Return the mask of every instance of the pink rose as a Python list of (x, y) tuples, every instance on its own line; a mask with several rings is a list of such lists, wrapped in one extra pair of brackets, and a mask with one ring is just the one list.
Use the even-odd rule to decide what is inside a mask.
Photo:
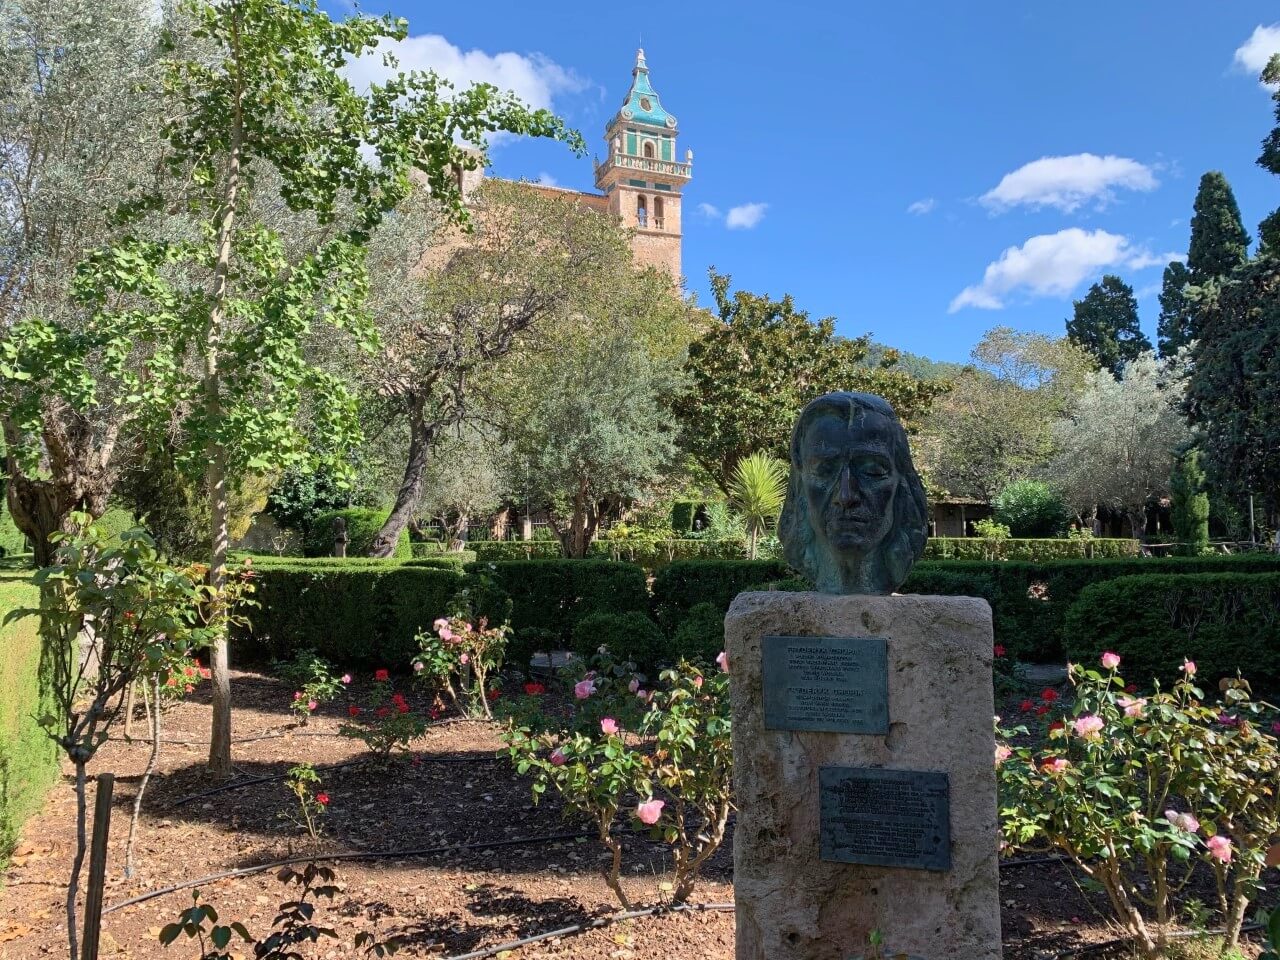
[(636, 813), (637, 818), (643, 823), (650, 826), (656, 824), (660, 818), (665, 805), (664, 801), (657, 799), (651, 799), (641, 803), (637, 806)]
[(1171, 809), (1165, 811), (1165, 818), (1174, 826), (1189, 833), (1195, 833), (1199, 831), (1200, 827), (1199, 821), (1191, 813), (1180, 813)]
[(1232, 858), (1232, 843), (1230, 839), (1221, 835), (1216, 835), (1206, 840), (1206, 845), (1211, 856), (1215, 859), (1225, 864), (1230, 862)]
[(469, 654), (465, 653), (462, 653), (459, 658), (460, 663), (465, 665), (469, 663)]
[(1196, 673), (1197, 668), (1195, 662), (1184, 658), (1184, 662), (1181, 669), (1189, 677), (1193, 677)]
[(595, 691), (595, 686), (591, 679), (585, 679), (575, 684), (574, 689), (575, 697), (580, 700), (584, 700), (590, 697)]
[(318, 702), (315, 700), (310, 700), (307, 705), (309, 711), (315, 711), (318, 706)]
[(599, 722), (603, 733), (610, 736), (617, 734), (619, 729), (618, 725), (615, 719), (610, 717), (605, 717)]
[(1070, 765), (1069, 761), (1064, 758), (1059, 757), (1044, 762), (1042, 769), (1049, 773), (1056, 774), (1063, 773)]
[(1119, 655), (1110, 651), (1106, 651), (1101, 657), (1101, 663), (1104, 668), (1110, 670), (1114, 670), (1120, 665), (1121, 659)]
[(1002, 763), (1010, 757), (1012, 753), (1011, 748), (1004, 744), (997, 744), (995, 748), (995, 761), (997, 766)]
[(640, 682), (637, 677), (633, 677), (629, 683), (628, 688), (630, 692), (634, 693), (638, 691), (640, 687)]
[(696, 689), (701, 689), (704, 683), (704, 678), (700, 675), (694, 677), (693, 684)]
[(549, 760), (552, 765), (558, 767), (564, 765), (567, 759), (560, 749), (558, 748), (549, 755)]
[(729, 661), (726, 650), (716, 656), (715, 662), (723, 672), (729, 672)]
[(420, 661), (414, 661), (412, 666), (415, 673), (420, 673), (425, 669), (425, 665)]
[(301, 691), (295, 691), (293, 698), (294, 701), (300, 701), (302, 697)]
[(1133, 718), (1142, 718), (1145, 705), (1147, 701), (1143, 698), (1131, 698), (1126, 696), (1122, 696), (1117, 699), (1118, 705), (1122, 707), (1126, 716)]
[(446, 643), (452, 643), (455, 639), (455, 634), (447, 627), (439, 629), (439, 635), (442, 641)]
[(1076, 734), (1086, 739), (1098, 739), (1105, 724), (1101, 717), (1095, 715), (1087, 714), (1073, 720), (1073, 727)]
[(433, 627), (437, 632), (448, 629), (448, 619), (442, 617), (434, 621)]
[(352, 676), (348, 673), (343, 675), (340, 679), (341, 683), (345, 685), (349, 685), (352, 681)]
[(638, 689), (635, 693), (637, 698), (642, 700), (646, 700), (649, 696), (648, 692), (642, 689)]

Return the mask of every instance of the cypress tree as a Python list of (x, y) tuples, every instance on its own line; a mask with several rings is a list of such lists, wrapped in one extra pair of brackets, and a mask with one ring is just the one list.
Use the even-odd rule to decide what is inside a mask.
[(1210, 511), (1208, 494), (1205, 489), (1205, 474), (1200, 462), (1201, 453), (1197, 448), (1187, 450), (1176, 462), (1170, 483), (1171, 511), (1178, 554), (1190, 556), (1197, 556), (1207, 552), (1209, 535), (1208, 520)]
[(1158, 338), (1160, 357), (1171, 357), (1191, 341), (1191, 309), (1183, 289), (1190, 281), (1190, 273), (1185, 264), (1174, 260), (1164, 270), (1162, 291), (1159, 296), (1161, 308), (1158, 324)]
[(1262, 143), (1262, 152), (1257, 161), (1258, 165), (1275, 174), (1280, 175), (1280, 54), (1274, 54), (1261, 74), (1261, 80), (1272, 87), (1272, 96), (1275, 103), (1275, 113), (1276, 125)]
[(1115, 275), (1105, 275), (1100, 282), (1092, 285), (1084, 298), (1073, 303), (1073, 316), (1066, 324), (1069, 338), (1095, 358), (1099, 364), (1115, 375), (1125, 363), (1151, 348), (1150, 342), (1140, 330), (1137, 311), (1137, 304), (1132, 288)]
[(1255, 254), (1259, 257), (1280, 257), (1280, 209), (1277, 209), (1259, 223), (1258, 228), (1259, 246)]
[(1224, 175), (1216, 170), (1203, 174), (1195, 201), (1187, 266), (1192, 284), (1200, 285), (1211, 279), (1226, 276), (1247, 260), (1250, 238), (1243, 225), (1237, 201)]

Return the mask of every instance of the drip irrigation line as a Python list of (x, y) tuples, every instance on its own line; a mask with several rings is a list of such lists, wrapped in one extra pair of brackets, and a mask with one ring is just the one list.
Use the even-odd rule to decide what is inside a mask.
[[(1132, 944), (1133, 937), (1123, 937), (1071, 949), (1055, 955), (1055, 960), (1065, 960)], [(1165, 935), (1169, 939), (1191, 939), (1222, 935), (1226, 933), (1225, 927), (1211, 930), (1176, 930)], [(1258, 923), (1246, 923), (1241, 928), (1241, 934), (1255, 932), (1264, 928)]]
[(733, 912), (736, 906), (731, 903), (714, 903), (710, 904), (684, 904), (673, 906), (663, 906), (623, 912), (516, 940), (460, 955), (451, 956), (443, 960), (480, 960), (508, 951), (556, 938), (584, 933), (609, 926), (617, 922), (668, 913), (685, 912)]
[[(263, 740), (296, 737), (343, 737), (348, 736), (339, 732), (295, 731), (271, 732), (232, 740), (232, 745), (254, 742)], [(457, 717), (428, 723), (425, 728), (430, 729), (464, 723), (482, 722), (479, 718)], [(210, 740), (182, 740), (162, 738), (161, 744), (196, 746), (210, 746)], [(129, 743), (135, 742), (150, 743), (152, 738), (143, 736), (110, 736), (109, 741)]]
[(557, 834), (505, 839), (404, 850), (382, 851), (345, 851), (329, 854), (292, 857), (253, 866), (234, 869), (183, 882), (148, 892), (105, 908), (103, 915), (175, 892), (225, 879), (240, 878), (299, 863), (381, 859), (403, 859), (470, 850), (495, 848), (564, 840), (573, 840), (589, 838), (598, 835), (594, 829)]
[(1070, 862), (1069, 858), (1064, 855), (1050, 855), (1039, 857), (1018, 858), (1000, 861), (998, 866), (1001, 870), (1041, 864), (1059, 863)]

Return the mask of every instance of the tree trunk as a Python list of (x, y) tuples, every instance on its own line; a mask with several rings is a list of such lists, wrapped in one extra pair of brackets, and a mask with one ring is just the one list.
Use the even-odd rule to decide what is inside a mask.
[(386, 522), (375, 537), (369, 550), (369, 557), (386, 558), (392, 556), (402, 531), (407, 527), (419, 502), (423, 479), (429, 461), (430, 449), (437, 427), (427, 424), (425, 413), (425, 398), (417, 394), (411, 394), (406, 403), (410, 429), (410, 442), (407, 462), (395, 502)]
[[(212, 304), (208, 322), (203, 387), (206, 421), (210, 428), (216, 429), (222, 418), (219, 354), (226, 316), (226, 308), (243, 144), (243, 124), (237, 90), (228, 165), (227, 179), (217, 237), (217, 253), (211, 295)], [(223, 607), (229, 539), (227, 494), (227, 451), (221, 443), (211, 438), (206, 445), (205, 483), (211, 511), (211, 559), (208, 582), (215, 592), (214, 622), (225, 626), (226, 611)], [(227, 638), (224, 630), (218, 633), (210, 651), (212, 691), (212, 726), (208, 767), (215, 778), (231, 777), (231, 698)]]
[[(134, 851), (137, 829), (145, 793), (150, 779), (157, 765), (161, 744), (161, 687), (158, 673), (151, 680), (153, 695), (148, 699), (147, 688), (143, 686), (143, 697), (147, 707), (152, 742), (149, 757), (135, 797), (127, 834), (124, 874), (127, 880), (134, 876)], [(133, 683), (129, 688), (132, 696)]]
[(87, 803), (86, 799), (87, 779), (85, 762), (77, 760), (76, 765), (76, 780), (75, 787), (77, 803), (76, 842), (76, 849), (66, 895), (65, 910), (68, 928), (69, 955), (71, 960), (78, 960), (79, 952), (76, 906), (80, 877), (87, 845), (86, 836)]

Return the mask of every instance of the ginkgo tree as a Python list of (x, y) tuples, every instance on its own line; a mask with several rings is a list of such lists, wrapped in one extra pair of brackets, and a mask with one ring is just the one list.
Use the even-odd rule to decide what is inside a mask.
[[(51, 319), (33, 320), (22, 333), (26, 363), (43, 365), (47, 391), (72, 404), (91, 402), (104, 391), (117, 391), (147, 433), (173, 444), (183, 467), (202, 477), (211, 507), (210, 586), (222, 588), (229, 544), (227, 506), (228, 486), (247, 475), (322, 463), (341, 472), (344, 452), (357, 435), (357, 401), (339, 378), (309, 360), (307, 345), (314, 328), (331, 324), (364, 349), (376, 345), (376, 331), (364, 302), (368, 284), (363, 252), (379, 222), (410, 193), (411, 175), (429, 191), (445, 219), (466, 221), (459, 186), (462, 172), (481, 165), (489, 134), (498, 131), (580, 142), (549, 110), (531, 110), (512, 95), (482, 83), (460, 91), (434, 73), (399, 73), (359, 91), (346, 76), (348, 63), (408, 34), (405, 20), (357, 16), (336, 22), (309, 0), (183, 0), (179, 20), (187, 31), (164, 66), (168, 122), (163, 129), (165, 182), (120, 213), (135, 225), (123, 240), (87, 256), (76, 279), (76, 296), (94, 312), (88, 329), (63, 330)], [(212, 645), (213, 723), (209, 764), (215, 776), (231, 773), (231, 713), (226, 634)], [(265, 213), (270, 198), (284, 203), (289, 231)]]

